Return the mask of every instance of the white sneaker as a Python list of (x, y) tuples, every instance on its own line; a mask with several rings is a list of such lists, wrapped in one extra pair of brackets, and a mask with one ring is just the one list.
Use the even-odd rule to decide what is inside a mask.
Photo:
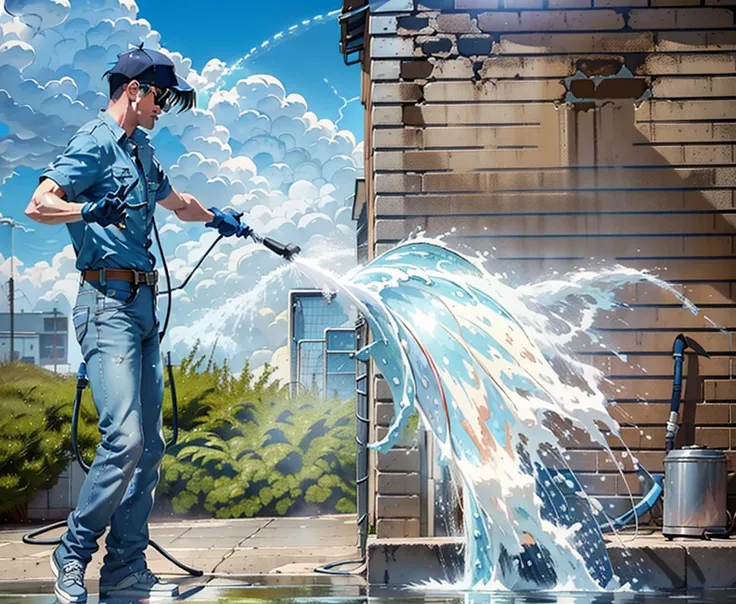
[(50, 563), (52, 571), (56, 579), (54, 590), (57, 600), (62, 604), (83, 604), (87, 602), (87, 591), (84, 585), (84, 580), (85, 566), (77, 560), (73, 560), (63, 563), (57, 558), (57, 550), (54, 550), (50, 558)]
[(99, 587), (100, 594), (100, 598), (139, 598), (143, 597), (158, 598), (176, 598), (179, 594), (178, 586), (176, 584), (162, 581), (148, 568), (135, 572), (114, 585), (105, 585), (101, 583)]

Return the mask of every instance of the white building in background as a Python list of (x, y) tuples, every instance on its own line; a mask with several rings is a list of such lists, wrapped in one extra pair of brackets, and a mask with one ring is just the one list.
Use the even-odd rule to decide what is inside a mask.
[[(68, 365), (68, 328), (69, 320), (68, 316), (60, 312), (48, 312), (14, 313), (14, 353), (12, 359), (41, 366)], [(0, 313), (0, 362), (9, 362), (11, 358), (10, 346), (11, 334), (9, 313)]]

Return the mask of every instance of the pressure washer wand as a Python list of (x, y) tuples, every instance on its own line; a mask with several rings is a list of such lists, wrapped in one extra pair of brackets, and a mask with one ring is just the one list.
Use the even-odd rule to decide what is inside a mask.
[[(253, 240), (255, 242), (263, 245), (276, 254), (291, 262), (294, 258), (293, 257), (301, 252), (301, 248), (294, 244), (283, 244), (269, 237), (264, 238), (251, 229), (250, 236)], [(234, 215), (239, 222), (244, 213), (237, 211)]]
[(301, 252), (301, 248), (294, 244), (283, 244), (269, 237), (263, 238), (255, 232), (251, 233), (251, 238), (257, 243), (263, 244), (267, 248), (288, 261), (293, 261), (293, 257)]

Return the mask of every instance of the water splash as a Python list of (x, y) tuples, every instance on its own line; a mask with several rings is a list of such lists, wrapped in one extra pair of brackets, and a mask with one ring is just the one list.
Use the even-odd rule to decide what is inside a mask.
[(615, 294), (622, 286), (640, 282), (654, 283), (672, 292), (692, 313), (698, 310), (670, 286), (649, 273), (618, 266), (597, 271), (583, 271), (558, 279), (515, 288), (485, 270), (482, 259), (466, 259), (438, 241), (419, 238), (400, 245), (341, 279), (299, 259), (296, 265), (318, 285), (336, 291), (344, 303), (354, 304), (368, 321), (375, 342), (358, 354), (362, 358), (372, 357), (388, 383), (394, 400), (394, 419), (385, 438), (369, 446), (383, 453), (391, 449), (416, 408), (446, 459), (451, 459), (462, 481), (465, 515), (466, 587), (523, 589), (557, 585), (592, 591), (619, 586), (598, 525), (608, 520), (600, 504), (588, 496), (569, 466), (565, 446), (578, 430), (612, 458), (613, 466), (622, 472), (609, 447), (609, 438), (620, 438), (619, 424), (608, 414), (606, 398), (600, 389), (605, 374), (573, 357), (569, 345), (588, 333), (597, 313), (619, 307)]

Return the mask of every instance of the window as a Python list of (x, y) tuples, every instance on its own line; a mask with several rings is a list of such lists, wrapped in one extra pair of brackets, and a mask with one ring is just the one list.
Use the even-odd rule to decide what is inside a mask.
[(40, 357), (43, 363), (54, 362), (66, 362), (67, 350), (67, 346), (66, 337), (57, 333), (55, 345), (54, 344), (54, 334), (41, 334), (39, 343)]
[(44, 318), (44, 332), (54, 332), (54, 320), (56, 323), (56, 330), (57, 332), (61, 331), (66, 332), (67, 330), (67, 318), (63, 317), (61, 318), (57, 317), (56, 319), (52, 318)]

